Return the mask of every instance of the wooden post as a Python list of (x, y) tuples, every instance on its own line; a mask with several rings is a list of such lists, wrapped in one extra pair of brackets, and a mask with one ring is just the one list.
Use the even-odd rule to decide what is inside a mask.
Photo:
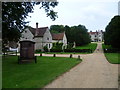
[(72, 58), (72, 54), (70, 54), (70, 58)]
[(80, 60), (80, 55), (78, 55), (78, 60)]
[(42, 56), (42, 53), (40, 53), (40, 56)]
[(53, 57), (56, 57), (56, 54), (53, 54)]

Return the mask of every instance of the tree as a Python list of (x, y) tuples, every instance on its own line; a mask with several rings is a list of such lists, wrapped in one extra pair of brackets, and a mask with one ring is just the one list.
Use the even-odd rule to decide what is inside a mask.
[(50, 27), (50, 31), (53, 33), (60, 33), (64, 32), (64, 26), (62, 25), (51, 25)]
[(75, 26), (70, 27), (66, 25), (65, 27), (62, 25), (52, 25), (50, 28), (51, 32), (56, 33), (60, 33), (65, 31), (66, 36), (67, 38), (67, 42), (70, 43), (74, 43), (75, 42), (77, 46), (84, 45), (90, 43), (90, 37), (87, 31), (88, 31), (85, 26), (81, 25)]
[(29, 22), (25, 22), (26, 17), (27, 19), (28, 13), (32, 13), (33, 11), (33, 7), (36, 5), (40, 5), (40, 8), (44, 8), (44, 9), (48, 18), (48, 16), (53, 20), (55, 20), (57, 17), (57, 12), (55, 12), (51, 9), (58, 5), (58, 2), (2, 2), (2, 29), (3, 35), (2, 33), (3, 44), (7, 44), (9, 40), (10, 41), (18, 41), (21, 35), (20, 32), (23, 31), (26, 26), (26, 24)]
[(106, 27), (104, 36), (105, 44), (110, 45), (115, 48), (120, 48), (120, 16), (114, 16)]

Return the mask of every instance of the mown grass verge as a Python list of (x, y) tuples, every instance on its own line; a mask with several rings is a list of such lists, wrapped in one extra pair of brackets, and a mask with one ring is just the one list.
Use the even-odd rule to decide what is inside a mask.
[(2, 84), (3, 88), (41, 88), (43, 87), (52, 81), (65, 72), (69, 70), (73, 67), (81, 62), (81, 60), (78, 60), (74, 58), (57, 57), (37, 57), (37, 64), (36, 64), (33, 62), (29, 63), (17, 64), (17, 56), (7, 56), (3, 58), (2, 63)]
[[(109, 63), (116, 64), (120, 64), (120, 53), (104, 53)], [(111, 45), (106, 45), (102, 44), (103, 49), (112, 49)]]

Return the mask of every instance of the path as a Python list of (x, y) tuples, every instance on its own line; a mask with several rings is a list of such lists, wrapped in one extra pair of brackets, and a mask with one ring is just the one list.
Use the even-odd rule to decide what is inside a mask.
[[(118, 65), (114, 64), (110, 64), (106, 59), (103, 53), (101, 43), (98, 43), (97, 49), (99, 49), (99, 51), (95, 50), (95, 52), (93, 54), (81, 55), (81, 57), (83, 60), (80, 64), (73, 68), (68, 72), (67, 72), (61, 76), (59, 77), (51, 83), (44, 87), (47, 88), (118, 88)], [(57, 55), (62, 57), (64, 56), (65, 57), (69, 57), (69, 55)], [(74, 57), (77, 57), (77, 55), (74, 55)]]

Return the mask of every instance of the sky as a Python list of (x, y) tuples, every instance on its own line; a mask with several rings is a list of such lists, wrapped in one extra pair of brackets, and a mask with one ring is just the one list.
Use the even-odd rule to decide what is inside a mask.
[(50, 27), (52, 25), (61, 25), (76, 26), (80, 24), (85, 26), (88, 30), (88, 31), (92, 31), (101, 30), (105, 31), (105, 28), (113, 17), (116, 15), (118, 15), (118, 1), (120, 0), (56, 0), (60, 3), (54, 8), (53, 9), (56, 13), (57, 11), (58, 18), (54, 21), (51, 20), (50, 17), (46, 17), (46, 13), (45, 13), (44, 9), (39, 9), (40, 6), (35, 6), (34, 9), (34, 13), (30, 13), (31, 18), (29, 17), (25, 20), (30, 22), (28, 25), (35, 28), (36, 26), (36, 22), (39, 22), (38, 27), (46, 27), (46, 26)]

